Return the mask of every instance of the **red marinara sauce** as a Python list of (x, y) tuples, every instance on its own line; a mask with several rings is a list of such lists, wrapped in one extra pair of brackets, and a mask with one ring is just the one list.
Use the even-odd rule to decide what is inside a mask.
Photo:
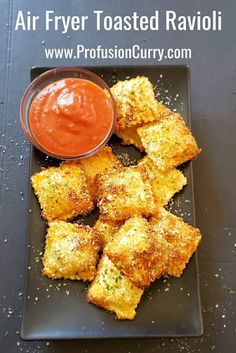
[(47, 152), (57, 155), (69, 157), (74, 157), (79, 156), (94, 149), (102, 143), (109, 133), (113, 123), (113, 106), (110, 98), (104, 90), (92, 82), (84, 79), (76, 78), (66, 78), (50, 84), (40, 91), (35, 97), (30, 105), (29, 114), (29, 123), (32, 134), (37, 141)]

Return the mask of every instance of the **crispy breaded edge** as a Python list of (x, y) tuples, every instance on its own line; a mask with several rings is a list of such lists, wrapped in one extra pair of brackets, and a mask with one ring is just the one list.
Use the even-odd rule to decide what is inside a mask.
[[(147, 154), (153, 161), (160, 170), (164, 170), (169, 168), (173, 168), (186, 162), (195, 159), (202, 149), (198, 147), (197, 143), (192, 133), (181, 116), (181, 115), (177, 113), (173, 113), (168, 115), (167, 117), (159, 122), (155, 122), (142, 126), (137, 129), (138, 134), (140, 137), (142, 143)], [(191, 148), (186, 149), (181, 154), (181, 156), (173, 156), (169, 162), (169, 166), (161, 167), (156, 163), (156, 158), (150, 150), (149, 145), (149, 141), (146, 141), (148, 135), (147, 134), (148, 129), (157, 125), (155, 124), (160, 124), (164, 123), (166, 119), (174, 119), (173, 120), (173, 127), (177, 124), (181, 125), (182, 132), (184, 136), (189, 136), (192, 142)], [(160, 157), (164, 160), (164, 156)]]
[[(167, 270), (167, 275), (173, 276), (179, 278), (183, 273), (191, 259), (194, 253), (196, 252), (202, 238), (201, 232), (198, 228), (194, 228), (189, 225), (192, 229), (193, 233), (192, 232), (192, 237), (191, 250), (187, 249), (185, 253), (177, 248), (174, 247), (172, 251), (172, 256), (170, 257), (168, 262), (166, 272)], [(181, 265), (177, 266), (176, 261), (180, 261), (181, 260), (182, 261)]]
[[(135, 266), (130, 263), (131, 264), (125, 263), (127, 264), (120, 266), (123, 262), (124, 258), (124, 254), (120, 254), (112, 252), (109, 248), (105, 249), (105, 253), (119, 269), (121, 273), (130, 279), (134, 284), (136, 286), (141, 289), (144, 289), (148, 287), (157, 277), (151, 270), (147, 273), (146, 271), (142, 273), (142, 278), (138, 279), (135, 279), (134, 270), (139, 271), (142, 267), (146, 268), (148, 262), (150, 269), (155, 267), (155, 262), (154, 260), (150, 260), (153, 256), (153, 251), (154, 250), (150, 249), (142, 254), (137, 253), (136, 258), (136, 260), (138, 259), (138, 262), (136, 261)], [(162, 272), (158, 275), (158, 277), (161, 277), (165, 272), (165, 267), (164, 267)]]
[[(116, 217), (111, 216), (108, 212), (104, 212), (103, 207), (101, 207), (101, 202), (105, 202), (104, 201), (101, 196), (102, 195), (104, 194), (103, 182), (102, 180), (105, 176), (109, 174), (109, 172), (103, 174), (97, 175), (96, 179), (96, 183), (98, 192), (97, 197), (97, 204), (100, 209), (100, 213), (102, 217), (105, 221), (114, 220), (120, 221), (124, 221), (131, 217), (132, 217), (131, 210), (129, 214), (127, 211), (120, 211), (119, 209), (119, 216), (116, 215)], [(151, 203), (149, 203), (148, 207), (144, 207), (142, 211), (141, 210), (139, 214), (134, 214), (137, 216), (139, 215), (147, 218), (152, 216), (156, 214), (157, 208), (150, 184), (148, 179), (143, 178), (142, 173), (138, 172), (144, 184), (145, 190), (145, 192), (150, 200), (151, 197)], [(129, 168), (133, 170), (133, 167), (123, 167), (123, 171), (124, 171), (128, 172)], [(147, 189), (150, 188), (150, 190)]]
[[(49, 233), (53, 226), (67, 223), (69, 225), (73, 225), (74, 229), (75, 227), (78, 234), (81, 228), (82, 229), (92, 234), (93, 239), (92, 242), (95, 251), (97, 252), (96, 257), (94, 257), (95, 262), (97, 263), (99, 256), (99, 252), (101, 248), (101, 234), (97, 231), (89, 226), (81, 224), (75, 223), (71, 223), (59, 220), (54, 220), (56, 221), (49, 222), (45, 240), (44, 253), (41, 259), (44, 267), (41, 271), (42, 275), (46, 276), (50, 279), (65, 279), (75, 280), (92, 281), (96, 275), (97, 272), (96, 265), (93, 271), (91, 271), (91, 276), (85, 276), (84, 278), (84, 275), (80, 276), (76, 275), (72, 277), (73, 276), (64, 276), (54, 275), (50, 272), (47, 269), (47, 265), (44, 264), (46, 264), (48, 260), (48, 256), (46, 256), (48, 249), (48, 242), (51, 237), (51, 241), (53, 241), (54, 240), (51, 234)], [(81, 273), (83, 273), (87, 274), (88, 270), (81, 270)]]
[(128, 321), (133, 321), (135, 318), (137, 314), (135, 310), (133, 317), (125, 317), (120, 315), (113, 310), (109, 308), (109, 304), (108, 306), (104, 301), (98, 300), (95, 297), (91, 296), (89, 292), (87, 292), (86, 297), (87, 302), (93, 304), (98, 307), (102, 309), (108, 311), (106, 312), (111, 313), (115, 315), (115, 318), (121, 321), (130, 320)]
[[(122, 274), (129, 278), (137, 287), (144, 289), (150, 285), (155, 279), (161, 277), (165, 273), (166, 265), (166, 261), (163, 261), (161, 267), (157, 269), (157, 265), (163, 257), (158, 246), (155, 242), (156, 238), (151, 226), (146, 219), (139, 216), (136, 216), (128, 220), (114, 236), (114, 240), (109, 242), (105, 247), (104, 252), (116, 266), (120, 270)], [(138, 229), (144, 232), (146, 236), (146, 242), (149, 242), (149, 246), (144, 250), (146, 251), (134, 249), (130, 243), (129, 255), (127, 258), (126, 247), (122, 247), (124, 252), (118, 252), (117, 248), (119, 248), (117, 242), (122, 243), (122, 239), (126, 238), (127, 225), (130, 226), (136, 231)], [(118, 240), (119, 235), (121, 235), (121, 239)], [(135, 237), (139, 237), (138, 233)], [(128, 234), (130, 240), (132, 239)], [(137, 276), (137, 272), (140, 276)]]
[[(105, 145), (102, 149), (89, 157), (85, 159), (80, 160), (79, 163), (85, 175), (90, 195), (95, 205), (96, 203), (96, 197), (97, 191), (95, 179), (97, 174), (102, 174), (109, 170), (114, 169), (118, 169), (122, 167), (121, 163), (114, 153), (113, 154), (112, 148), (107, 145)], [(108, 162), (108, 164), (103, 170), (99, 170), (96, 175), (92, 176), (89, 174), (88, 169), (88, 165), (89, 163), (97, 165), (99, 160), (101, 166), (101, 163), (104, 167), (104, 163), (106, 160), (110, 162), (111, 164), (110, 166)]]
[[(103, 249), (105, 245), (111, 240), (113, 236), (116, 232), (122, 225), (123, 223), (122, 221), (110, 220), (106, 220), (101, 216), (99, 216), (93, 227), (96, 230), (101, 234), (102, 244)], [(109, 229), (109, 236), (107, 230), (108, 229), (103, 229), (107, 227), (108, 225)], [(104, 224), (104, 228), (103, 226)]]
[[(86, 176), (86, 170), (84, 171), (83, 165), (85, 164), (83, 163), (87, 163), (91, 162), (92, 163), (94, 159), (106, 159), (110, 161), (114, 164), (115, 167), (121, 167), (121, 163), (113, 152), (111, 147), (107, 145), (105, 145), (102, 149), (90, 156), (85, 159), (82, 159), (78, 162), (85, 174)], [(109, 169), (111, 168), (109, 167), (108, 167)], [(107, 170), (106, 168), (105, 170)]]
[[(89, 291), (93, 284), (96, 280), (100, 270), (103, 266), (103, 262), (106, 255), (104, 254), (103, 254), (100, 259), (99, 264), (98, 262), (97, 274), (88, 288), (87, 292), (86, 293), (86, 299), (88, 302), (93, 304), (96, 305), (96, 306), (106, 310), (107, 312), (115, 314), (117, 319), (120, 320), (134, 320), (136, 316), (136, 309), (140, 301), (143, 291), (140, 289), (136, 287), (137, 290), (141, 292), (140, 294), (140, 298), (139, 300), (133, 308), (133, 316), (131, 317), (132, 316), (126, 317), (128, 316), (122, 316), (117, 312), (116, 311), (111, 309), (109, 304), (108, 304), (105, 302), (98, 299), (91, 295)], [(118, 269), (116, 268), (122, 277), (126, 277), (126, 280), (132, 283), (126, 276), (122, 275)], [(112, 263), (115, 268), (116, 266)], [(110, 260), (109, 260), (109, 261), (113, 262)]]
[[(139, 251), (135, 251), (134, 249), (130, 249), (130, 254), (132, 261), (127, 260), (127, 254), (124, 252), (121, 253), (114, 250), (113, 245), (116, 240), (113, 243), (112, 241), (108, 243), (104, 250), (105, 253), (121, 272), (122, 274), (126, 276), (138, 287), (142, 289), (149, 286), (151, 282), (155, 279), (147, 270), (149, 268), (154, 267), (154, 263), (150, 264), (150, 259), (152, 259), (153, 252), (151, 246), (144, 252), (140, 253)], [(142, 272), (141, 277), (139, 280), (136, 277), (136, 271), (140, 274), (140, 270)], [(147, 263), (149, 265), (147, 268)], [(121, 230), (122, 232), (122, 227)]]
[(96, 306), (102, 309), (108, 311), (106, 312), (114, 314), (116, 319), (124, 321), (127, 320), (132, 321), (135, 319), (136, 315), (136, 310), (133, 317), (125, 317), (120, 315), (116, 312), (114, 310), (110, 309), (109, 304), (108, 304), (104, 301), (102, 301), (98, 299), (93, 296), (87, 291), (86, 295), (86, 299), (88, 303), (94, 304)]
[[(116, 101), (118, 109), (118, 118), (116, 122), (116, 130), (123, 130), (128, 127), (137, 126), (137, 116), (142, 116), (142, 123), (151, 122), (155, 120), (156, 106), (156, 102), (153, 85), (150, 81), (148, 77), (144, 76), (137, 76), (137, 77), (122, 81), (118, 81), (111, 89), (113, 95)], [(147, 100), (147, 93), (145, 97), (142, 96), (142, 110), (139, 103), (137, 107), (137, 100), (141, 94), (145, 94), (143, 92), (148, 90), (149, 94)], [(120, 91), (122, 86), (122, 96)], [(132, 83), (132, 87), (129, 87), (131, 83)]]
[[(199, 229), (192, 226), (184, 221), (182, 217), (179, 217), (167, 211), (163, 208), (159, 208), (159, 217), (152, 217), (150, 222), (155, 228), (155, 224), (162, 221), (162, 218), (168, 217), (168, 222), (175, 223), (180, 223), (184, 227), (191, 232), (191, 251), (188, 253), (184, 253), (183, 249), (181, 249), (181, 244), (178, 245), (174, 244), (168, 240), (168, 230), (163, 229), (161, 234), (171, 246), (169, 259), (166, 268), (166, 275), (168, 275), (176, 277), (180, 277), (185, 269), (191, 258), (196, 251), (199, 244), (202, 238), (202, 235)], [(167, 228), (174, 231), (174, 226)], [(181, 266), (179, 263), (180, 259), (182, 261)], [(178, 266), (177, 269), (173, 267)], [(180, 241), (181, 243), (181, 238)]]
[[(180, 192), (187, 183), (187, 179), (184, 174), (180, 170), (176, 168), (172, 168), (167, 170), (162, 171), (157, 168), (152, 160), (146, 155), (146, 156), (142, 158), (134, 168), (138, 169), (142, 173), (143, 177), (149, 181), (152, 188), (154, 198), (158, 206), (162, 207), (167, 205), (174, 195)], [(162, 190), (156, 191), (157, 186), (159, 183), (159, 177), (162, 183), (165, 179), (169, 185), (170, 177), (171, 175), (173, 179), (173, 174), (175, 178), (176, 176), (177, 181), (174, 186), (167, 188), (166, 185), (161, 184)], [(163, 198), (162, 195), (164, 189), (165, 192), (170, 190), (171, 187), (171, 192), (172, 196), (167, 198), (167, 197)]]
[[(31, 184), (35, 194), (37, 196), (41, 211), (41, 215), (44, 220), (48, 222), (57, 221), (55, 220), (67, 221), (72, 219), (79, 215), (84, 214), (91, 212), (94, 208), (94, 204), (90, 196), (88, 188), (86, 183), (86, 179), (83, 170), (79, 167), (78, 163), (69, 161), (64, 161), (57, 167), (53, 166), (46, 168), (44, 168), (40, 171), (36, 173), (31, 176)], [(65, 164), (68, 165), (73, 165), (78, 166), (81, 172), (81, 176), (84, 181), (84, 185), (81, 186), (81, 191), (86, 194), (88, 198), (86, 202), (87, 207), (79, 210), (77, 209), (70, 210), (70, 214), (68, 214), (62, 217), (62, 215), (59, 219), (58, 216), (49, 215), (41, 205), (40, 198), (41, 200), (41, 192), (39, 192), (39, 188), (36, 185), (37, 182), (35, 180), (42, 172), (46, 172), (54, 171), (59, 168)], [(74, 200), (76, 195), (75, 196), (73, 192), (70, 196), (66, 195), (72, 200)]]

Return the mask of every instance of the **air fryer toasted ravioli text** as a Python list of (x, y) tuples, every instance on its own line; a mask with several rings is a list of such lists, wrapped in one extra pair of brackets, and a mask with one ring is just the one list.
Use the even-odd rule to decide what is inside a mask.
[(49, 226), (46, 237), (46, 241), (45, 252), (43, 258), (43, 263), (44, 267), (42, 273), (52, 279), (61, 278), (75, 280), (87, 280), (91, 281), (94, 277), (96, 273), (96, 265), (101, 244), (100, 234), (88, 226), (69, 223), (62, 221), (54, 221), (49, 224)]
[(143, 290), (137, 287), (125, 276), (121, 274), (121, 273), (109, 258), (104, 254), (99, 262), (97, 275), (88, 289), (87, 296), (87, 300), (92, 303), (107, 310), (115, 313), (118, 319), (124, 320), (125, 319), (129, 320), (133, 320), (136, 314), (135, 310), (140, 300), (143, 293)]
[(177, 277), (181, 276), (186, 266), (193, 254), (196, 250), (198, 246), (201, 239), (201, 234), (199, 229), (195, 228), (184, 222), (182, 218), (174, 215), (167, 211), (163, 207), (163, 209), (159, 211), (159, 216), (153, 219), (151, 223), (153, 227), (155, 233), (158, 238), (162, 237), (169, 243), (170, 247), (170, 251), (167, 265), (166, 270), (166, 274)]
[(42, 215), (47, 221), (60, 220), (67, 220), (92, 210), (94, 206), (89, 193), (84, 174), (80, 166), (76, 163), (63, 163), (58, 167), (52, 167), (45, 169), (40, 172), (35, 174), (31, 177), (32, 185), (37, 196), (42, 210)]
[(177, 166), (187, 161), (195, 158), (201, 151), (198, 147), (196, 142), (192, 134), (186, 125), (182, 117), (178, 113), (174, 113), (159, 121), (139, 128), (138, 129), (138, 133), (147, 154), (153, 161), (156, 166), (161, 170), (166, 170)]
[(157, 206), (156, 206), (150, 184), (142, 178), (141, 172), (131, 167), (127, 167), (120, 170), (105, 173), (97, 176), (98, 194), (98, 205), (101, 214), (104, 219), (119, 220), (124, 220), (136, 215), (141, 215), (147, 217), (155, 214)]

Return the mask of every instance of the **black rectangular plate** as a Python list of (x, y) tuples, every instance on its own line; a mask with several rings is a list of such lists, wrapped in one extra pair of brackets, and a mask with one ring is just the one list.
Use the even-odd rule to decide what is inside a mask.
[[(181, 278), (159, 279), (145, 292), (137, 309), (137, 316), (134, 321), (117, 321), (114, 315), (87, 303), (85, 298), (86, 290), (86, 285), (79, 281), (51, 280), (41, 275), (42, 264), (41, 260), (44, 244), (46, 225), (41, 217), (39, 205), (29, 183), (28, 249), (27, 274), (21, 336), (25, 340), (57, 339), (100, 338), (135, 337), (198, 336), (203, 332), (200, 302), (197, 263), (196, 253), (192, 258)], [(113, 84), (115, 79), (122, 80), (128, 77), (135, 77), (139, 75), (145, 75), (152, 81), (158, 91), (158, 97), (171, 108), (181, 113), (187, 123), (190, 124), (189, 90), (189, 68), (185, 66), (122, 66), (118, 67), (90, 67), (89, 69), (102, 76), (109, 85)], [(175, 196), (169, 208), (173, 213), (182, 216), (189, 223), (194, 225), (194, 198), (191, 163), (188, 163), (181, 167), (188, 180), (188, 185), (179, 193)], [(30, 176), (44, 167), (58, 163), (32, 147)], [(118, 138), (112, 137), (110, 144), (117, 155), (123, 154), (133, 161), (140, 159), (141, 155), (137, 149), (131, 146), (122, 146)], [(93, 226), (99, 212), (95, 212), (84, 218), (84, 222)], [(31, 80), (36, 77), (49, 68), (32, 68), (31, 73)]]

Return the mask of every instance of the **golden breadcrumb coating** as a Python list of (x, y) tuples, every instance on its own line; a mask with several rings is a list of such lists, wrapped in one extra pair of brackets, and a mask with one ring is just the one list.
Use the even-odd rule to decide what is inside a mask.
[[(124, 167), (107, 145), (94, 154), (77, 162), (64, 162), (58, 167), (50, 167), (31, 176), (32, 186), (39, 201), (43, 218), (49, 222), (46, 236), (45, 249), (42, 260), (43, 264), (42, 274), (52, 279), (65, 279), (91, 281), (86, 294), (87, 301), (115, 314), (119, 320), (133, 320), (136, 315), (136, 310), (144, 290), (155, 280), (164, 275), (180, 277), (202, 238), (199, 230), (185, 223), (183, 219), (170, 213), (163, 208), (168, 203), (175, 193), (179, 192), (187, 182), (187, 178), (175, 167), (196, 157), (201, 150), (180, 114), (174, 113), (156, 99), (153, 85), (146, 76), (138, 76), (131, 79), (117, 82), (111, 89), (117, 104), (118, 115), (114, 132), (122, 141), (123, 145), (133, 145), (142, 152), (146, 152), (146, 156), (134, 166)], [(91, 211), (97, 204), (99, 208), (99, 217), (93, 227), (65, 221)], [(97, 266), (100, 253), (101, 257)]]
[(135, 217), (128, 219), (118, 232), (114, 235), (113, 239), (105, 247), (104, 252), (122, 273), (128, 277), (137, 287), (142, 288), (148, 287), (155, 279), (160, 277), (165, 273), (166, 265), (168, 258), (168, 243), (162, 238), (157, 242), (156, 237), (151, 228), (147, 220), (141, 217)]
[(159, 170), (148, 156), (146, 156), (141, 160), (140, 160), (136, 168), (141, 172), (144, 173), (149, 180), (151, 185), (154, 197), (156, 202), (159, 206), (163, 206), (167, 205), (170, 200), (174, 195), (176, 193), (180, 191), (183, 187), (183, 186), (187, 184), (187, 180), (182, 172), (175, 168), (162, 171)]
[(187, 161), (195, 158), (200, 153), (201, 149), (199, 149), (193, 136), (180, 115), (176, 113), (174, 113), (157, 122), (138, 128), (138, 133), (146, 152), (160, 170), (166, 170), (177, 166)]
[(41, 171), (41, 172), (35, 174), (31, 177), (32, 185), (37, 196), (42, 210), (42, 215), (47, 221), (60, 220), (67, 220), (92, 210), (94, 206), (89, 193), (84, 174), (80, 166), (76, 163), (63, 163), (58, 167), (50, 167)]
[(199, 229), (195, 228), (184, 222), (182, 218), (174, 215), (164, 209), (159, 211), (159, 215), (157, 218), (153, 218), (151, 222), (154, 231), (159, 238), (162, 236), (169, 244), (171, 246), (170, 249), (169, 257), (166, 269), (166, 274), (177, 277), (181, 276), (186, 266), (193, 254), (196, 250), (200, 242), (201, 238), (201, 234)]
[(155, 214), (157, 206), (156, 206), (149, 182), (144, 180), (140, 172), (131, 167), (127, 167), (119, 170), (109, 171), (108, 172), (97, 176), (98, 194), (98, 206), (103, 219), (120, 220), (124, 220), (136, 215), (142, 215), (147, 217)]
[(113, 235), (119, 230), (122, 224), (122, 222), (121, 221), (105, 220), (100, 216), (96, 222), (93, 228), (100, 232), (102, 240), (103, 248), (112, 238), (113, 240)]
[(147, 77), (143, 76), (138, 76), (129, 80), (121, 81), (117, 82), (111, 89), (112, 94), (113, 94), (117, 104), (118, 112), (118, 116), (116, 126), (116, 131), (124, 130), (128, 128), (136, 126), (140, 126), (146, 123), (154, 121), (161, 118), (167, 114), (168, 109), (163, 105), (156, 100), (153, 86)]
[(89, 157), (81, 159), (79, 163), (83, 170), (85, 174), (87, 182), (88, 187), (93, 201), (95, 201), (96, 197), (96, 192), (97, 192), (95, 180), (96, 179), (96, 175), (105, 171), (113, 168), (117, 168), (121, 167), (121, 165), (119, 161), (113, 153), (111, 148), (107, 146), (106, 146), (94, 154)]
[(95, 278), (89, 287), (87, 293), (87, 300), (92, 303), (107, 310), (115, 313), (118, 319), (123, 320), (132, 320), (135, 318), (136, 314), (135, 310), (140, 300), (143, 293), (142, 289), (138, 288), (125, 276), (121, 274), (121, 273), (107, 256), (103, 254), (98, 266), (98, 270), (97, 274)]
[(69, 223), (62, 221), (54, 221), (49, 224), (49, 227), (47, 232), (45, 250), (43, 258), (43, 263), (44, 267), (42, 273), (52, 279), (61, 278), (75, 280), (87, 280), (91, 281), (95, 276), (96, 272), (96, 265), (101, 244), (100, 234), (90, 227), (83, 225)]

